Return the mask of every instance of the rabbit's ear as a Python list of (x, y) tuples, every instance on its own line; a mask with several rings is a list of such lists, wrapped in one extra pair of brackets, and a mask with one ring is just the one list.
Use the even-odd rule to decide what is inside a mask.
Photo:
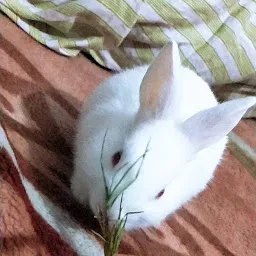
[(175, 104), (178, 99), (178, 86), (176, 79), (180, 70), (181, 64), (178, 46), (175, 42), (165, 45), (153, 62), (149, 67), (143, 79), (140, 89), (140, 111), (139, 113), (143, 116), (162, 118), (164, 118), (170, 109)]
[(211, 108), (201, 111), (191, 117), (184, 122), (182, 127), (184, 132), (192, 143), (195, 151), (199, 151), (200, 150), (208, 147), (216, 143), (226, 136), (238, 123), (248, 109), (253, 106), (256, 102), (256, 97), (248, 97), (230, 101), (223, 103)]

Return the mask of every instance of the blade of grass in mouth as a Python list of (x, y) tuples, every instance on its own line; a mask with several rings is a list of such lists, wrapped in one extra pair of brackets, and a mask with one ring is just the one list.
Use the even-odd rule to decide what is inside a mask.
[[(101, 151), (100, 160), (101, 169), (105, 188), (105, 209), (99, 211), (99, 219), (98, 219), (101, 229), (102, 235), (98, 234), (97, 232), (93, 231), (93, 233), (97, 236), (103, 241), (104, 245), (104, 254), (107, 256), (113, 256), (117, 251), (122, 238), (122, 235), (125, 229), (125, 226), (127, 222), (128, 216), (132, 214), (138, 214), (143, 211), (130, 212), (126, 213), (122, 218), (122, 210), (123, 210), (122, 206), (123, 202), (124, 192), (138, 177), (144, 161), (146, 155), (149, 150), (149, 141), (145, 151), (143, 155), (138, 158), (128, 169), (117, 183), (113, 190), (112, 187), (114, 178), (112, 178), (110, 189), (108, 188), (105, 173), (103, 162), (103, 155), (106, 138), (108, 130), (108, 128), (104, 135)], [(118, 217), (114, 225), (110, 228), (108, 219), (108, 215), (109, 211), (117, 199), (121, 194), (121, 199), (120, 201)], [(142, 160), (139, 167), (134, 179), (131, 180), (124, 188), (117, 192), (118, 188), (131, 169), (137, 164), (140, 159)], [(123, 168), (129, 164), (127, 162), (117, 170), (119, 171)]]

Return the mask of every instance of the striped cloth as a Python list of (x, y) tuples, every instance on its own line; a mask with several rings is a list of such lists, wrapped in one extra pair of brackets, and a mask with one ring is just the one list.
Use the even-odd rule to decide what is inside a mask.
[(76, 1), (58, 0), (0, 0), (0, 9), (5, 13), (25, 31), (39, 42), (60, 53), (69, 56), (76, 56), (80, 50), (90, 53), (98, 63), (112, 70), (117, 70), (142, 64), (149, 63), (167, 41), (173, 40), (178, 42), (180, 48), (183, 64), (194, 70), (208, 82), (221, 84), (239, 80), (255, 73), (256, 67), (256, 2), (252, 0), (171, 0), (167, 1), (159, 0), (80, 0)]
[[(96, 221), (88, 211), (74, 199), (70, 190), (70, 177), (72, 173), (72, 148), (75, 124), (82, 103), (98, 85), (101, 81), (111, 74), (90, 62), (80, 54), (74, 58), (68, 58), (59, 55), (42, 46), (22, 31), (6, 17), (0, 14), (0, 174), (0, 230), (1, 238), (0, 256), (30, 256), (34, 255), (47, 256), (102, 256), (102, 246), (94, 235), (91, 230), (97, 230)], [(256, 230), (256, 121), (250, 119), (241, 121), (231, 135), (230, 149), (226, 153), (213, 181), (205, 191), (170, 217), (157, 229), (147, 229), (125, 234), (119, 249), (117, 256), (237, 256), (255, 256)]]

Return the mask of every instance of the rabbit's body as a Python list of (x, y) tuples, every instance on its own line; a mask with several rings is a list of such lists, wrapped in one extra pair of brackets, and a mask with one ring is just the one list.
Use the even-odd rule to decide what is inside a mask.
[[(71, 183), (73, 193), (81, 203), (89, 204), (93, 211), (97, 215), (99, 208), (104, 205), (105, 194), (100, 159), (104, 134), (108, 128), (103, 157), (103, 165), (109, 187), (118, 167), (127, 162), (131, 163), (144, 152), (145, 147), (150, 139), (152, 150), (147, 155), (141, 172), (138, 178), (127, 190), (124, 194), (123, 205), (123, 214), (132, 211), (144, 211), (140, 214), (132, 215), (128, 218), (126, 229), (150, 226), (159, 224), (164, 218), (202, 191), (212, 178), (215, 170), (224, 152), (227, 140), (225, 128), (216, 126), (217, 134), (220, 130), (221, 135), (215, 135), (213, 131), (205, 131), (215, 125), (209, 118), (210, 112), (194, 118), (195, 114), (216, 107), (218, 103), (208, 85), (192, 71), (181, 66), (177, 69), (169, 70), (178, 73), (178, 86), (175, 78), (171, 82), (177, 87), (174, 92), (164, 87), (156, 91), (151, 88), (151, 96), (144, 92), (141, 86), (149, 82), (145, 78), (150, 71), (158, 78), (157, 83), (162, 79), (162, 74), (158, 74), (154, 67), (149, 71), (148, 65), (119, 73), (104, 81), (86, 101), (79, 121), (76, 141), (75, 162), (75, 169)], [(117, 218), (120, 200), (117, 200), (109, 217), (113, 220)], [(123, 152), (121, 162), (114, 166), (111, 160), (116, 152)], [(136, 175), (135, 170), (125, 179), (126, 183)], [(155, 102), (157, 94), (160, 90), (164, 89), (164, 94)], [(217, 114), (212, 112), (214, 121), (222, 114), (222, 110)], [(121, 177), (125, 170), (121, 170), (116, 176), (114, 182)], [(165, 98), (168, 93), (172, 93), (177, 96), (166, 99)], [(157, 195), (159, 191), (164, 191), (164, 195), (159, 199)], [(212, 135), (213, 141), (207, 142)], [(174, 66), (175, 57), (171, 57), (173, 61)], [(158, 113), (152, 112), (153, 108)], [(168, 83), (165, 79), (162, 83)], [(197, 121), (199, 127), (195, 127)]]

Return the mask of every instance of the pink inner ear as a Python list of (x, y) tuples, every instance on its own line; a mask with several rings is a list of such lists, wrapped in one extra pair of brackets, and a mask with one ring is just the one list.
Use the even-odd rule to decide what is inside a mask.
[(115, 153), (112, 158), (112, 165), (115, 166), (118, 164), (121, 158), (122, 152), (119, 151)]

